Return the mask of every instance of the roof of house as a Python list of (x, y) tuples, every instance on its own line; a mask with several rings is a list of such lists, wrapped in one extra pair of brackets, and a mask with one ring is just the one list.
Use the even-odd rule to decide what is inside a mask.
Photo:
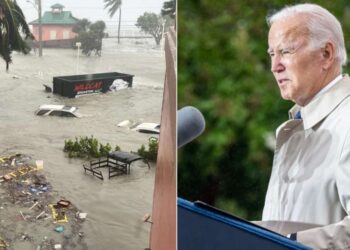
[(61, 4), (57, 3), (53, 5), (52, 4), (51, 8), (62, 9), (65, 7)]
[[(75, 18), (70, 11), (63, 11), (64, 6), (60, 4), (56, 4), (51, 6), (52, 10), (50, 11), (46, 11), (43, 16), (42, 19), (42, 24), (53, 24), (58, 25), (56, 24), (63, 25), (72, 25), (76, 23), (80, 19)], [(38, 25), (39, 23), (38, 19), (37, 19), (33, 21), (28, 24), (34, 25)], [(54, 11), (54, 9), (60, 9), (60, 11)]]

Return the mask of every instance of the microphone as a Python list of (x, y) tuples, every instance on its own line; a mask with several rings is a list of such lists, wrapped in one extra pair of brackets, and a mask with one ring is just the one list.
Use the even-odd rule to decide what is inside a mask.
[(205, 127), (205, 121), (203, 116), (201, 112), (197, 109), (193, 107), (189, 106), (187, 106), (177, 111), (177, 138), (178, 148), (179, 148), (195, 139), (196, 138), (204, 131)]

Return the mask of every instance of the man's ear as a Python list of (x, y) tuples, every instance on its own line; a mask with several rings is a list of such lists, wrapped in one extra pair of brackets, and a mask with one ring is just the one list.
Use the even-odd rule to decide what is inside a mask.
[(322, 56), (324, 60), (324, 62), (322, 68), (325, 70), (329, 69), (333, 64), (335, 60), (335, 46), (333, 42), (327, 42), (322, 50)]

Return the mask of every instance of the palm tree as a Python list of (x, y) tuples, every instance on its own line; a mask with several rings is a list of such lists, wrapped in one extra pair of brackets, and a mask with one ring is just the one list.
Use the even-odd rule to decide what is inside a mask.
[(113, 17), (117, 10), (119, 9), (119, 15), (118, 32), (118, 43), (120, 43), (120, 34), (121, 16), (121, 9), (122, 1), (120, 0), (104, 0), (105, 4), (105, 8), (108, 8), (108, 11), (110, 15), (110, 17)]
[[(22, 11), (15, 1), (11, 0), (0, 0), (0, 56), (5, 60), (6, 64), (6, 69), (8, 72), (9, 65), (12, 61), (11, 55), (12, 51), (16, 51), (21, 52), (25, 54), (29, 53), (30, 48), (25, 41), (25, 39), (34, 39), (34, 37), (31, 33)], [(21, 33), (23, 33), (25, 37), (23, 40)]]

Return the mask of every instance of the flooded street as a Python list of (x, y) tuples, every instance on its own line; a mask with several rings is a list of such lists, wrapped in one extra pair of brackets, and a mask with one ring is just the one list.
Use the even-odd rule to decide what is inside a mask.
[[(154, 48), (154, 40), (122, 40), (119, 46), (114, 39), (104, 39), (102, 57), (80, 55), (78, 70), (79, 74), (110, 72), (118, 72), (134, 75), (133, 88), (102, 94), (89, 95), (71, 99), (45, 92), (43, 84), (51, 86), (53, 76), (73, 75), (77, 73), (77, 51), (72, 49), (44, 49), (42, 59), (33, 54), (27, 55), (13, 54), (13, 61), (7, 74), (5, 70), (5, 63), (0, 61), (0, 155), (15, 153), (22, 153), (44, 161), (44, 173), (55, 191), (73, 203), (81, 211), (89, 214), (83, 225), (87, 247), (94, 250), (135, 249), (148, 248), (150, 224), (142, 221), (143, 216), (152, 211), (152, 204), (155, 168), (153, 163), (150, 170), (142, 162), (131, 165), (131, 174), (127, 176), (119, 176), (108, 180), (107, 172), (102, 171), (107, 178), (103, 181), (84, 173), (82, 165), (85, 160), (77, 159), (69, 159), (63, 151), (64, 140), (82, 136), (93, 136), (104, 144), (108, 142), (113, 148), (117, 145), (124, 151), (136, 151), (143, 144), (147, 145), (150, 135), (139, 133), (130, 129), (117, 127), (118, 123), (124, 120), (131, 120), (135, 122), (160, 122), (164, 78), (165, 70), (163, 48)], [(78, 118), (44, 117), (36, 116), (33, 112), (42, 104), (62, 104), (76, 106), (84, 117)]]

